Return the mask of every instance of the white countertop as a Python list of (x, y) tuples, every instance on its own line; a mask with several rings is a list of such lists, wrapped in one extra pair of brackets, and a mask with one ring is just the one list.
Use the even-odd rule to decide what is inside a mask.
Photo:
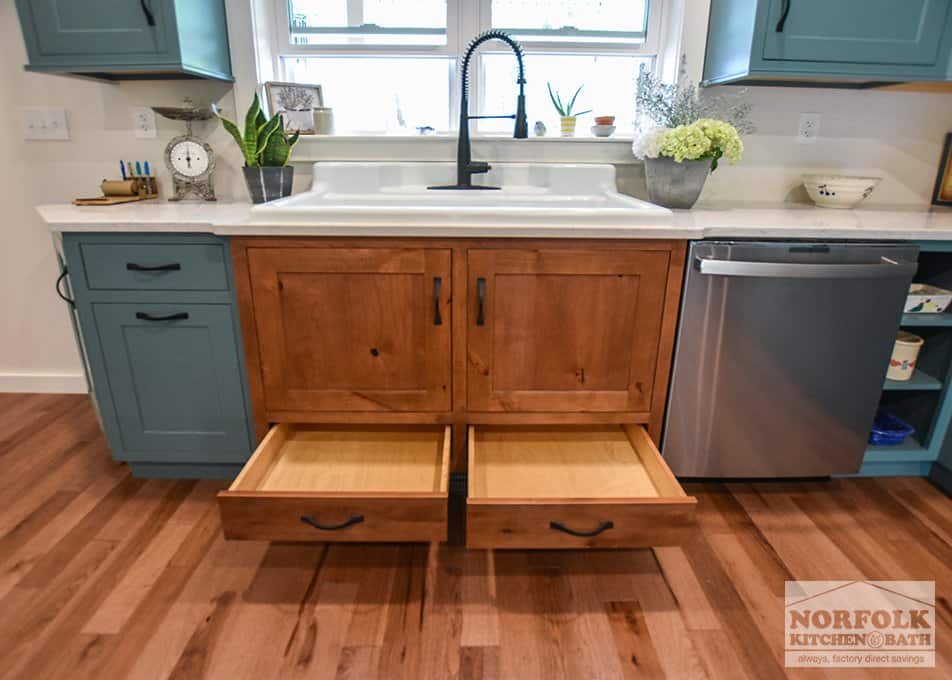
[(106, 206), (45, 205), (37, 208), (41, 217), (55, 232), (199, 232), (225, 235), (495, 237), (677, 238), (682, 239), (723, 238), (803, 238), (889, 240), (952, 240), (952, 210), (941, 208), (928, 210), (911, 207), (835, 210), (799, 204), (739, 204), (702, 206), (690, 211), (676, 211), (669, 217), (660, 218), (648, 225), (551, 226), (543, 220), (500, 222), (490, 226), (467, 224), (465, 219), (448, 214), (444, 224), (415, 225), (402, 219), (344, 226), (312, 221), (274, 225), (252, 220), (250, 204), (147, 201), (141, 203)]

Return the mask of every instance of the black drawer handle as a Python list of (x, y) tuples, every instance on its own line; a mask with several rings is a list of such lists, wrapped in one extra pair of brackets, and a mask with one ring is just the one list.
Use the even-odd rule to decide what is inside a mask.
[(775, 32), (780, 33), (784, 31), (785, 24), (791, 8), (791, 0), (782, 0), (781, 15), (776, 26)]
[(477, 290), (478, 304), (476, 325), (481, 326), (485, 325), (484, 310), (486, 286), (486, 279), (481, 277), (477, 279)]
[(181, 265), (178, 263), (174, 263), (162, 265), (148, 266), (130, 262), (126, 264), (126, 269), (130, 271), (145, 272), (154, 272), (177, 271), (181, 270)]
[(568, 527), (560, 522), (553, 521), (549, 523), (551, 529), (563, 532), (578, 537), (591, 537), (596, 536), (614, 527), (613, 521), (604, 521), (597, 527), (590, 531), (579, 531)]
[(434, 325), (442, 325), (442, 319), (440, 309), (440, 301), (442, 278), (440, 277), (434, 277), (433, 289), (434, 307)]
[(72, 307), (76, 306), (75, 301), (69, 298), (63, 291), (61, 286), (68, 274), (68, 269), (64, 267), (63, 270), (57, 279), (55, 285), (55, 289), (58, 296)]
[(317, 529), (327, 531), (332, 531), (341, 530), (360, 523), (364, 522), (364, 515), (355, 515), (344, 521), (335, 525), (325, 525), (318, 522), (314, 517), (304, 515), (300, 517), (300, 521)]
[(146, 18), (147, 24), (150, 26), (155, 26), (156, 24), (155, 17), (151, 7), (147, 0), (140, 0), (140, 5), (144, 14)]
[(183, 312), (162, 316), (157, 316), (142, 312), (137, 312), (135, 316), (137, 319), (151, 322), (166, 321), (172, 321), (185, 320), (189, 319), (189, 313)]

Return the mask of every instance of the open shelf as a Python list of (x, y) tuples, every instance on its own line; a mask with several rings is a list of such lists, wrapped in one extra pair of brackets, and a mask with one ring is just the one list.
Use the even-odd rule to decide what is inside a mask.
[(920, 444), (914, 437), (910, 435), (901, 444), (892, 446), (869, 446), (864, 457), (864, 462), (892, 462), (898, 459), (909, 462), (918, 461), (931, 461), (936, 459), (935, 452), (930, 451)]
[(945, 312), (936, 314), (903, 314), (901, 322), (901, 325), (905, 327), (952, 327), (952, 313)]
[(885, 390), (939, 390), (943, 387), (941, 382), (919, 369), (915, 369), (910, 380), (900, 381), (886, 379), (883, 388)]

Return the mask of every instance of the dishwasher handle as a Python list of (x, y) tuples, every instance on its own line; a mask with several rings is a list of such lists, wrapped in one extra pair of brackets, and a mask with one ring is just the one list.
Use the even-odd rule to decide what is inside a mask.
[(773, 278), (835, 279), (879, 279), (911, 277), (918, 269), (917, 263), (899, 262), (883, 257), (879, 264), (823, 264), (724, 260), (705, 257), (696, 257), (695, 266), (701, 274), (721, 276)]

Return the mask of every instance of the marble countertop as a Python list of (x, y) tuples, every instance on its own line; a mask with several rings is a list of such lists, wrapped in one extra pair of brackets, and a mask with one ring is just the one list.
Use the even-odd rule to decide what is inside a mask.
[(852, 210), (835, 210), (800, 204), (726, 204), (701, 206), (689, 211), (674, 211), (670, 217), (659, 218), (648, 225), (595, 225), (551, 226), (541, 222), (501, 222), (490, 226), (469, 224), (448, 214), (446, 224), (419, 226), (402, 219), (344, 226), (311, 222), (270, 224), (253, 219), (249, 203), (175, 203), (151, 202), (110, 206), (42, 205), (36, 210), (54, 232), (201, 232), (221, 235), (362, 236), (632, 238), (806, 238), (892, 240), (952, 240), (952, 210), (943, 208), (929, 210), (915, 207), (874, 207)]

